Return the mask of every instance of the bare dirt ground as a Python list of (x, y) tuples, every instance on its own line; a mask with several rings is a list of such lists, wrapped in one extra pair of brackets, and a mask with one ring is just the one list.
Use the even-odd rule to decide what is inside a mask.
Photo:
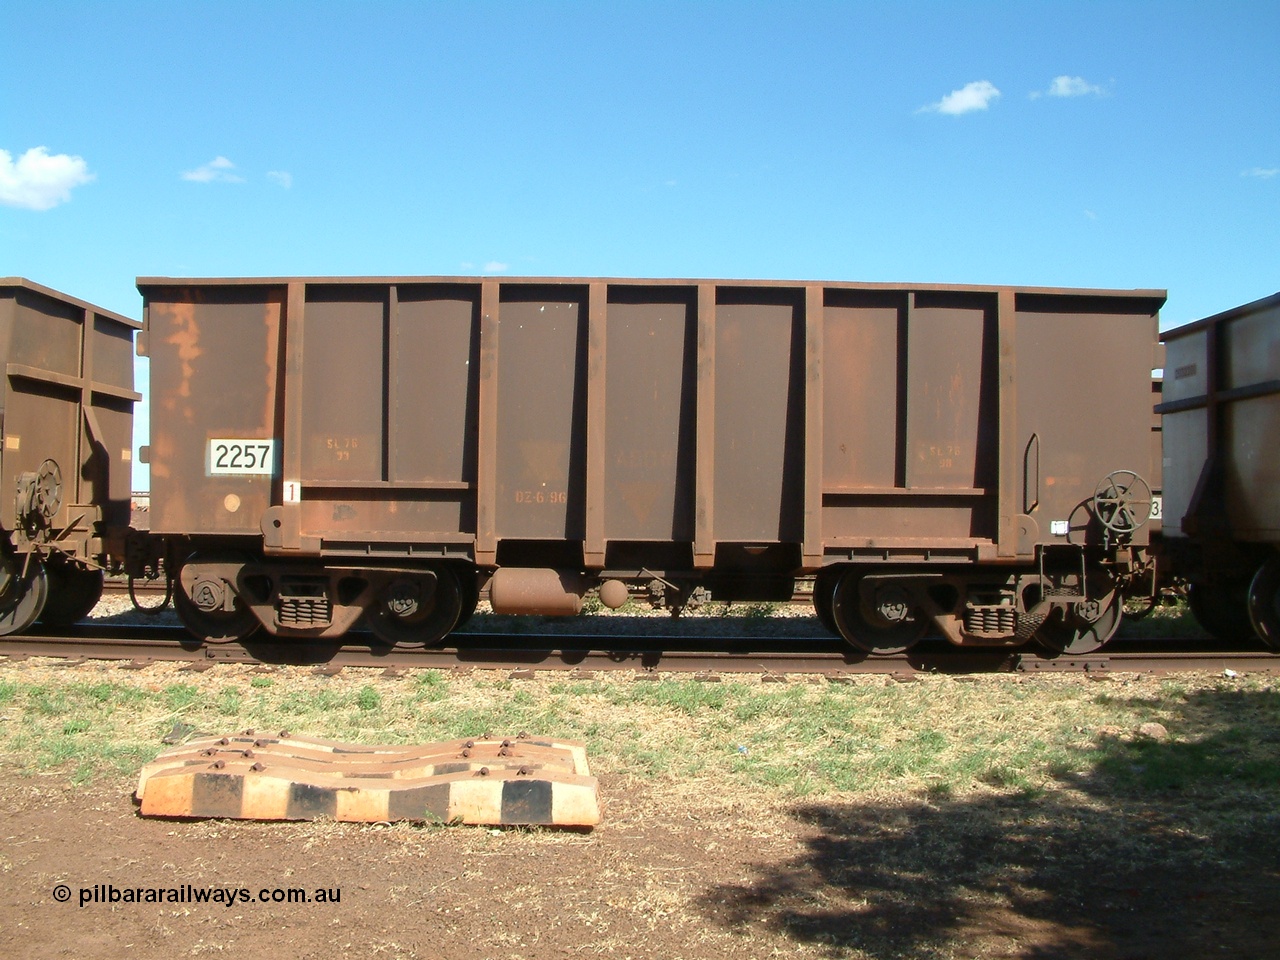
[[(1138, 958), (1276, 957), (1280, 919), (1272, 903), (1280, 876), (1273, 815), (1231, 837), (1196, 837), (1165, 813), (1113, 810), (1069, 791), (1047, 799), (915, 800), (845, 806), (805, 801), (771, 810), (717, 799), (715, 783), (652, 786), (609, 772), (600, 778), (606, 822), (592, 832), (428, 826), (144, 820), (137, 815), (129, 783), (114, 775), (77, 788), (58, 775), (22, 776), (0, 765), (0, 956), (58, 958), (215, 956), (529, 958), (601, 955), (623, 958), (821, 957), (1063, 957)], [(248, 890), (248, 903), (93, 903), (94, 887), (184, 889)], [(340, 893), (339, 902), (295, 904), (257, 901), (264, 887)], [(69, 887), (68, 903), (55, 899), (59, 883)]]

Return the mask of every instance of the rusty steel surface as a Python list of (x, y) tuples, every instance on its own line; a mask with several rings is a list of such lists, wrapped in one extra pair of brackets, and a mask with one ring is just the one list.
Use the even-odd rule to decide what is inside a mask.
[(133, 335), (142, 323), (22, 278), (4, 278), (0, 280), (0, 362), (4, 363), (3, 410), (3, 446), (0, 450), (0, 528), (11, 535), (24, 527), (24, 506), (19, 495), (23, 475), (38, 475), (49, 461), (57, 465), (61, 482), (56, 508), (51, 505), (43, 519), (45, 527), (63, 534), (60, 544), (82, 556), (92, 552), (93, 539), (101, 535), (94, 521), (125, 528), (130, 518), (133, 404), (142, 398), (133, 388)]
[(674, 611), (705, 599), (785, 600), (798, 577), (827, 569), (818, 612), (861, 651), (907, 649), (933, 625), (956, 645), (1014, 647), (1035, 636), (1066, 652), (1084, 653), (1107, 642), (1119, 620), (1119, 599), (1145, 572), (1157, 465), (1151, 442), (1151, 378), (1161, 291), (763, 281), (387, 277), (367, 278), (139, 279), (153, 373), (151, 531), (196, 550), (176, 600), (187, 627), (208, 640), (246, 637), (260, 627), (281, 637), (338, 636), (365, 613), (385, 642), (436, 644), (469, 615), (488, 577), (512, 570), (512, 610), (568, 610), (606, 579), (649, 592)]
[[(722, 544), (806, 544), (811, 566), (826, 553), (949, 550), (959, 559), (1021, 555), (1018, 516), (1068, 520), (1115, 463), (1150, 472), (1143, 411), (1159, 292), (704, 281), (468, 280), (457, 278), (195, 280), (143, 278), (154, 389), (152, 529), (158, 532), (262, 536), (267, 521), (268, 549), (312, 554), (378, 551), (405, 556), (413, 543), (482, 560), (508, 542), (514, 554), (531, 541), (562, 544), (566, 554), (609, 566), (611, 554), (668, 558), (682, 548), (709, 565)], [(209, 444), (222, 440), (274, 444), (265, 463), (256, 454)], [(820, 332), (823, 349), (807, 349)]]
[(136, 793), (144, 817), (209, 817), (264, 820), (305, 820), (327, 817), (340, 821), (387, 822), (406, 819), (493, 825), (543, 825), (587, 827), (600, 823), (597, 780), (590, 776), (584, 744), (524, 734), (409, 745), (371, 745), (325, 740), (291, 733), (245, 730), (225, 737), (203, 736), (166, 750), (142, 768)]

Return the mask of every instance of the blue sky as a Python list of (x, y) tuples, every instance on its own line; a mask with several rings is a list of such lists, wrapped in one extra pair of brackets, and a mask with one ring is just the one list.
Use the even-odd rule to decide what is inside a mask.
[(0, 275), (22, 275), (135, 317), (142, 313), (135, 276), (470, 274), (724, 277), (1168, 288), (1165, 328), (1280, 290), (1280, 3), (606, 3), (73, 2), (6, 0), (0, 77)]

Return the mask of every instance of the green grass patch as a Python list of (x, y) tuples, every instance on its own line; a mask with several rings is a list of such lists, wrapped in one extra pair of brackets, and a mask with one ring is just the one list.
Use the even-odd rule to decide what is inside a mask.
[[(1030, 797), (1061, 789), (1099, 790), (1141, 801), (1177, 794), (1220, 804), (1224, 790), (1249, 794), (1251, 805), (1280, 801), (1280, 695), (1262, 678), (1113, 679), (1103, 685), (1080, 678), (928, 678), (910, 685), (884, 682), (763, 684), (751, 679), (709, 683), (669, 678), (644, 682), (628, 678), (511, 680), (481, 673), (462, 679), (431, 670), (395, 680), (356, 670), (323, 680), (301, 667), (285, 667), (267, 677), (229, 666), (194, 679), (171, 671), (126, 676), (104, 668), (99, 678), (8, 665), (0, 668), (1, 738), (8, 755), (28, 772), (64, 770), (71, 781), (84, 784), (105, 773), (129, 774), (164, 747), (160, 741), (177, 722), (217, 735), (245, 728), (286, 730), (342, 740), (401, 743), (528, 732), (586, 741), (595, 771), (659, 782), (699, 782), (716, 794), (736, 791), (789, 798), (839, 795), (851, 799), (897, 794), (945, 800), (988, 791)], [(1144, 735), (1140, 726), (1162, 724), (1166, 736)]]

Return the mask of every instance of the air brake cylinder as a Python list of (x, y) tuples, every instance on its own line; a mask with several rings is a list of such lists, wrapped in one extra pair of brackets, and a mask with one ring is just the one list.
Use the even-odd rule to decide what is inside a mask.
[(489, 595), (494, 614), (517, 615), (573, 616), (581, 611), (584, 588), (580, 574), (552, 569), (501, 567), (493, 575), (489, 584)]

